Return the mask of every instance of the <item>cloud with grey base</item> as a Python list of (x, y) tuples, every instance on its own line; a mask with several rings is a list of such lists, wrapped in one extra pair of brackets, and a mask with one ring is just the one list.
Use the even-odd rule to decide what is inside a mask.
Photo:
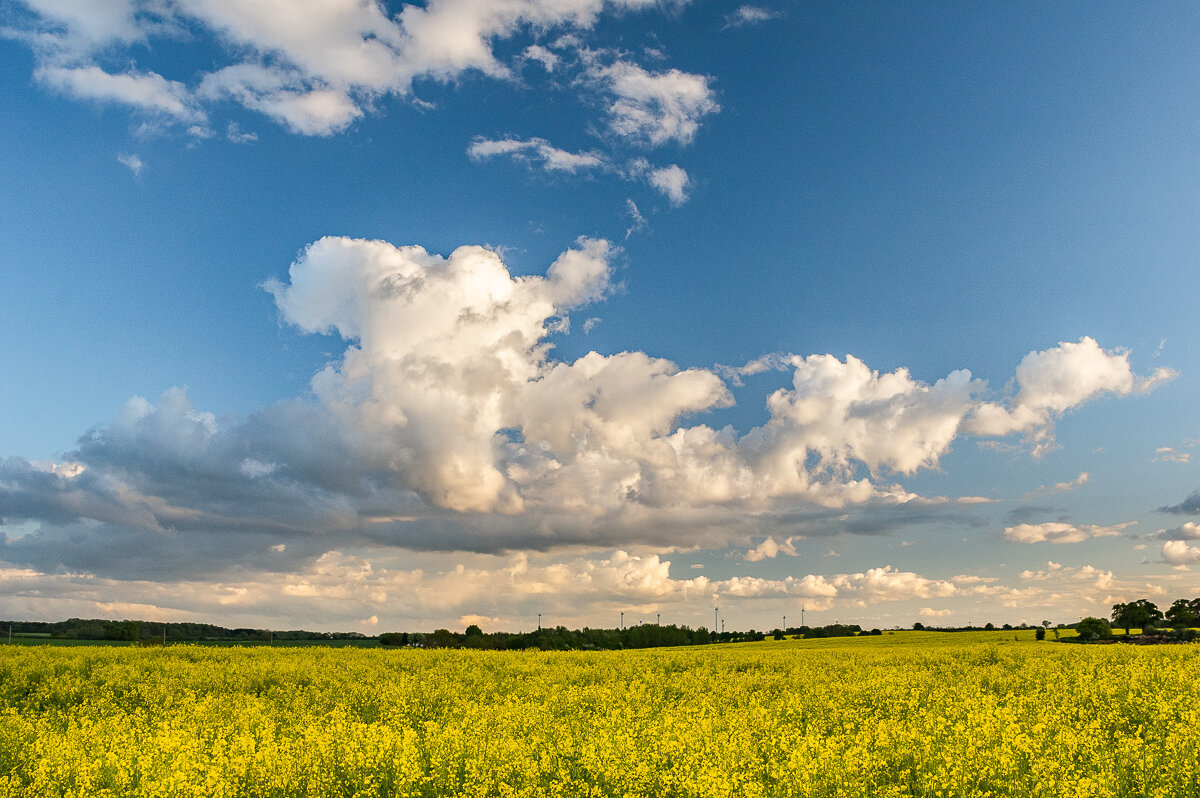
[(1137, 522), (1126, 522), (1108, 526), (1075, 524), (1064, 522), (1047, 522), (1038, 524), (1023, 523), (1005, 528), (1004, 535), (1008, 541), (1020, 543), (1076, 543), (1099, 537), (1109, 537), (1119, 535), (1122, 530)]
[[(541, 275), (513, 276), (496, 250), (464, 245), (446, 256), (381, 241), (328, 237), (307, 246), (284, 279), (267, 282), (284, 321), (302, 333), (338, 336), (345, 350), (311, 379), (311, 396), (264, 407), (244, 418), (220, 418), (194, 406), (184, 389), (169, 389), (155, 402), (134, 396), (109, 423), (92, 428), (58, 464), (5, 459), (0, 480), (0, 517), (36, 528), (5, 543), (6, 560), (27, 566), (74, 568), (108, 559), (116, 570), (123, 552), (187, 552), (194, 567), (233, 568), (248, 546), (285, 545), (281, 560), (299, 560), (339, 544), (435, 551), (541, 551), (562, 547), (719, 547), (765, 535), (883, 534), (908, 524), (938, 522), (975, 523), (969, 501), (917, 496), (899, 482), (918, 471), (936, 468), (982, 403), (986, 385), (962, 369), (929, 384), (902, 369), (880, 374), (853, 356), (787, 355), (772, 360), (791, 373), (791, 383), (766, 397), (767, 422), (745, 432), (706, 424), (707, 414), (734, 401), (725, 379), (713, 369), (687, 368), (646, 352), (588, 353), (569, 361), (553, 357), (553, 337), (572, 313), (605, 299), (619, 251), (605, 240), (580, 239)], [(1066, 343), (1046, 351), (1068, 372), (1081, 345)], [(1114, 370), (1129, 369), (1125, 353), (1100, 351)], [(1071, 537), (1042, 524), (1042, 539)], [(1083, 356), (1093, 364), (1097, 353), (1084, 338)]]
[(1192, 492), (1187, 498), (1178, 504), (1158, 508), (1158, 512), (1180, 515), (1200, 515), (1200, 490)]
[(1159, 539), (1166, 540), (1200, 540), (1200, 522), (1186, 522), (1179, 527), (1171, 529), (1160, 529), (1156, 535)]

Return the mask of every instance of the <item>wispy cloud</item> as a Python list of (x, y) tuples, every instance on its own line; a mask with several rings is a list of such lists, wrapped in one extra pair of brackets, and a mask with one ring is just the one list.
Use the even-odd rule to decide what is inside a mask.
[(140, 177), (145, 165), (141, 158), (135, 154), (126, 154), (122, 153), (117, 155), (117, 160), (131, 171), (135, 177)]
[[(143, 0), (77, 4), (29, 0), (28, 12), (15, 15), (6, 35), (28, 43), (37, 57), (35, 76), (43, 84), (78, 98), (115, 103), (190, 124), (205, 120), (207, 107), (229, 98), (302, 135), (337, 135), (372, 110), (378, 97), (389, 96), (425, 105), (414, 93), (414, 82), (427, 78), (450, 84), (467, 72), (503, 81), (516, 81), (520, 63), (535, 61), (551, 73), (562, 67), (563, 57), (545, 44), (531, 44), (506, 61), (496, 46), (526, 32), (570, 31), (558, 40), (559, 47), (578, 50), (603, 14), (646, 10), (655, 4), (631, 0), (563, 0), (514, 0), (501, 6), (444, 0), (405, 6), (393, 16), (379, 3), (329, 3), (324, 0), (297, 0), (285, 15), (262, 3), (162, 3)], [(652, 73), (622, 59), (599, 69), (589, 64), (590, 84), (603, 84), (608, 118), (615, 134), (655, 144), (692, 139), (699, 117), (716, 110), (706, 78), (671, 69)], [(186, 49), (197, 33), (207, 33), (223, 46), (224, 60), (214, 68), (173, 79), (136, 68), (136, 47), (151, 42)], [(101, 54), (125, 54), (129, 65), (118, 71), (105, 71), (98, 60)]]
[(546, 140), (538, 137), (526, 139), (515, 137), (492, 139), (479, 136), (475, 138), (467, 148), (468, 157), (473, 161), (480, 162), (499, 157), (508, 157), (550, 174), (610, 174), (627, 181), (646, 183), (667, 198), (674, 207), (687, 201), (691, 181), (685, 169), (674, 164), (663, 167), (654, 167), (645, 158), (637, 157), (623, 163), (615, 162), (611, 156), (595, 150), (573, 152), (556, 147)]
[(647, 222), (635, 202), (631, 199), (627, 198), (626, 203), (626, 212), (630, 219), (630, 225), (626, 231), (625, 238), (627, 239), (634, 233), (643, 231), (647, 226)]
[(758, 6), (742, 5), (735, 11), (725, 16), (726, 29), (758, 24), (774, 19), (780, 16), (779, 12), (772, 11)]
[(236, 122), (229, 122), (226, 131), (226, 137), (230, 142), (237, 143), (250, 143), (258, 140), (258, 135), (251, 131), (244, 131)]
[(554, 147), (546, 140), (539, 138), (524, 139), (510, 138), (495, 140), (478, 137), (468, 147), (467, 153), (472, 160), (479, 161), (498, 156), (508, 156), (530, 162), (549, 172), (565, 172), (573, 174), (582, 171), (597, 169), (607, 165), (606, 158), (595, 152), (580, 152), (574, 153)]
[(1160, 447), (1156, 449), (1155, 457), (1151, 460), (1154, 462), (1169, 462), (1185, 464), (1190, 463), (1192, 453), (1179, 451), (1172, 447)]
[(1048, 487), (1043, 485), (1022, 495), (1022, 500), (1027, 501), (1034, 499), (1040, 496), (1057, 494), (1072, 491), (1077, 489), (1088, 483), (1090, 477), (1088, 472), (1081, 472), (1075, 479), (1068, 481), (1060, 482)]
[(203, 119), (204, 115), (186, 87), (180, 82), (168, 80), (155, 72), (143, 73), (134, 71), (112, 74), (95, 65), (68, 67), (53, 65), (37, 68), (35, 76), (39, 81), (53, 88), (83, 99), (121, 103), (149, 112), (163, 114), (186, 123)]

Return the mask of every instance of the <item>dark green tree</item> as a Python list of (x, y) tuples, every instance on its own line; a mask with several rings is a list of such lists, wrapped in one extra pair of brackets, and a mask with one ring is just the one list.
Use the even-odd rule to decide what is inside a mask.
[(1112, 620), (1114, 625), (1125, 629), (1126, 636), (1133, 627), (1144, 628), (1151, 626), (1163, 620), (1163, 614), (1154, 603), (1145, 598), (1132, 602), (1115, 604), (1112, 608)]
[(1077, 633), (1080, 638), (1087, 641), (1099, 639), (1106, 639), (1112, 637), (1112, 631), (1109, 622), (1104, 619), (1093, 617), (1086, 617), (1079, 622), (1076, 626)]
[(1193, 607), (1193, 602), (1186, 599), (1176, 599), (1165, 614), (1165, 618), (1173, 627), (1181, 629), (1189, 628), (1195, 625), (1197, 620), (1197, 615)]
[(453, 633), (446, 629), (435, 629), (432, 634), (426, 636), (425, 641), (425, 646), (433, 648), (444, 648), (457, 647), (459, 642), (457, 637)]
[(120, 640), (137, 641), (140, 637), (140, 624), (136, 621), (126, 621), (117, 622), (103, 622), (103, 638), (111, 640)]

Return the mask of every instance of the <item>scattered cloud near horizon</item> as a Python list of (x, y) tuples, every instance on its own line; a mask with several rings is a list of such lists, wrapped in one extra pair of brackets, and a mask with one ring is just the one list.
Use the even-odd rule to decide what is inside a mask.
[(1185, 500), (1176, 505), (1160, 507), (1158, 512), (1180, 515), (1200, 515), (1200, 490), (1192, 492)]
[[(995, 607), (1020, 608), (1039, 614), (1029, 622), (1060, 613), (1094, 612), (1117, 594), (1162, 595), (1167, 588), (1117, 578), (1110, 572), (1087, 566), (1072, 568), (1051, 563), (1048, 569), (1023, 572), (1013, 585), (993, 577), (962, 575), (940, 580), (885, 565), (856, 572), (766, 578), (741, 576), (713, 580), (701, 575), (679, 578), (671, 576), (672, 563), (657, 555), (616, 550), (606, 555), (545, 561), (524, 555), (476, 558), (438, 569), (405, 567), (383, 556), (371, 558), (332, 549), (292, 571), (257, 570), (222, 579), (151, 577), (134, 580), (118, 580), (81, 573), (49, 573), (26, 567), (0, 567), (0, 613), (24, 618), (109, 617), (154, 620), (224, 622), (230, 625), (279, 628), (281, 623), (299, 627), (318, 617), (321, 628), (347, 630), (361, 625), (386, 630), (480, 623), (487, 631), (529, 629), (539, 612), (547, 623), (573, 626), (614, 624), (623, 610), (629, 623), (661, 612), (663, 623), (709, 625), (714, 607), (739, 628), (774, 623), (800, 599), (812, 623), (833, 623), (835, 609), (884, 617), (898, 611), (911, 618), (929, 617), (968, 622), (970, 612), (995, 612)], [(930, 600), (955, 600), (958, 610), (933, 609)]]

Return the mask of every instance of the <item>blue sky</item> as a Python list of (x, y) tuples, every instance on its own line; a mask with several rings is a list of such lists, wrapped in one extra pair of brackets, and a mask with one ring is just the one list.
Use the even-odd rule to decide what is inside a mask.
[(537, 613), (569, 625), (614, 623), (620, 612), (702, 625), (717, 605), (736, 628), (775, 626), (783, 615), (879, 625), (1070, 620), (1143, 595), (1160, 601), (1199, 593), (1195, 455), (1200, 126), (1194, 8), (1101, 6), (656, 2), (648, 0), (432, 0), (423, 6), (335, 0), (248, 5), (218, 0), (120, 0), (86, 5), (28, 0), (0, 11), (0, 336), (0, 615), (133, 617), (332, 629), (527, 628)]

